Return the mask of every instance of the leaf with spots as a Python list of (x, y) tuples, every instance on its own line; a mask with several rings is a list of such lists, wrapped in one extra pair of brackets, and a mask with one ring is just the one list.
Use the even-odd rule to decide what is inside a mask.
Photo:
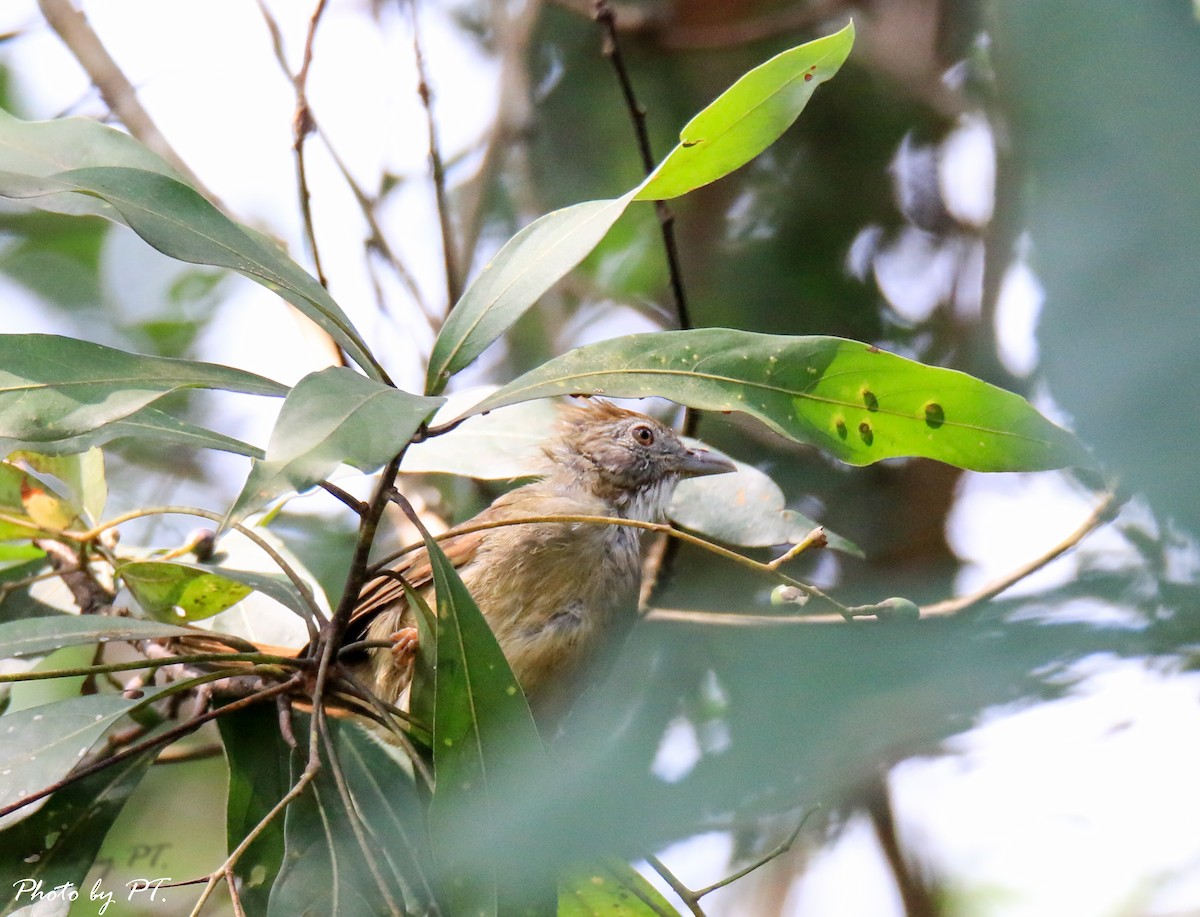
[(119, 762), (54, 793), (36, 813), (0, 833), (0, 913), (9, 914), (17, 911), (22, 902), (18, 901), (22, 880), (42, 881), (45, 891), (69, 882), (79, 887), (93, 865), (106, 836), (131, 795), (149, 770), (156, 755), (155, 749)]
[(697, 409), (751, 414), (785, 437), (817, 446), (850, 465), (866, 465), (887, 458), (917, 455), (976, 471), (1030, 471), (1089, 464), (1087, 452), (1074, 436), (1049, 421), (1023, 398), (959, 371), (930, 366), (855, 341), (823, 336), (778, 336), (724, 328), (630, 335), (582, 347), (551, 360), (506, 385), (468, 411), (469, 415), (535, 398), (572, 394), (632, 397), (660, 396)]
[(159, 689), (148, 689), (143, 699), (129, 699), (118, 693), (82, 696), (12, 712), (0, 717), (0, 827), (11, 825), (31, 815), (43, 805), (45, 799), (17, 808), (13, 808), (19, 800), (51, 785), (66, 776), (118, 720), (153, 701)]
[(644, 917), (675, 913), (674, 909), (655, 887), (631, 866), (619, 860), (608, 859), (591, 868), (575, 870), (560, 881), (557, 917)]

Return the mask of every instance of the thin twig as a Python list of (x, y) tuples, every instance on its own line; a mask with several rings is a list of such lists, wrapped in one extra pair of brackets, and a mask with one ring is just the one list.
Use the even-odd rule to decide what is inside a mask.
[[(961, 613), (998, 595), (1016, 583), (1039, 570), (1077, 545), (1088, 535), (1113, 518), (1122, 501), (1112, 492), (1108, 492), (1080, 526), (1068, 536), (1041, 555), (970, 594), (920, 607), (920, 618), (946, 617)], [(651, 619), (725, 626), (750, 627), (801, 624), (807, 625), (837, 623), (845, 620), (845, 615), (815, 614), (743, 614), (660, 608), (652, 608), (645, 616)], [(846, 609), (852, 617), (871, 619), (876, 616), (869, 610), (877, 605)]]
[(318, 485), (323, 489), (348, 507), (357, 515), (361, 517), (367, 509), (367, 505), (364, 501), (359, 500), (340, 487), (327, 480), (321, 480)]
[[(848, 619), (853, 616), (853, 611), (835, 600), (816, 587), (789, 577), (767, 563), (760, 562), (701, 537), (675, 528), (669, 524), (649, 522), (635, 519), (579, 514), (521, 516), (509, 519), (491, 520), (463, 525), (433, 537), (437, 540), (465, 534), (513, 525), (545, 523), (581, 523), (626, 526), (666, 535), (703, 549), (752, 570), (772, 576), (780, 582), (797, 589)], [(378, 574), (389, 564), (405, 554), (423, 546), (418, 543), (388, 555), (370, 568), (371, 573)]]
[(705, 917), (705, 913), (689, 888), (679, 880), (669, 868), (657, 857), (653, 855), (647, 855), (646, 859), (649, 864), (684, 903), (692, 914), (698, 917)]
[(415, 0), (409, 0), (412, 28), (412, 39), (414, 60), (418, 78), (418, 94), (426, 115), (430, 163), (436, 203), (442, 239), (447, 295), (447, 311), (457, 302), (462, 293), (462, 278), (460, 274), (452, 221), (446, 189), (445, 170), (438, 139), (437, 127), (432, 104), (432, 94), (422, 48), (418, 6)]
[[(617, 37), (616, 15), (608, 0), (596, 0), (594, 18), (603, 30), (602, 52), (610, 61), (617, 76), (625, 103), (631, 119), (644, 171), (649, 176), (656, 164), (648, 132), (645, 109), (636, 97)], [(664, 201), (657, 201), (656, 206), (668, 267), (676, 315), (681, 331), (693, 328), (683, 282), (674, 230), (674, 215)], [(689, 415), (685, 412), (684, 435), (694, 435), (695, 420), (688, 421)]]
[(1074, 531), (1061, 541), (1042, 554), (1007, 574), (964, 596), (921, 607), (921, 617), (947, 616), (957, 614), (996, 596), (1056, 559), (1074, 547), (1095, 530), (1112, 519), (1123, 501), (1119, 501), (1115, 490), (1106, 493), (1084, 522)]
[(138, 99), (135, 88), (107, 50), (81, 10), (77, 9), (70, 0), (39, 0), (39, 7), (44, 17), (86, 73), (110, 109), (133, 136), (165, 160), (196, 189), (218, 208), (224, 209), (215, 194), (205, 186), (169, 143)]
[(747, 866), (708, 886), (697, 890), (692, 890), (682, 883), (660, 859), (651, 855), (646, 857), (647, 861), (680, 898), (694, 915), (705, 917), (699, 903), (701, 899), (712, 892), (738, 881), (788, 851), (795, 842), (808, 820), (818, 808), (814, 807), (806, 812), (792, 833), (771, 851)]
[[(50, 785), (0, 808), (1, 817), (48, 796), (122, 761), (163, 744), (167, 744), (188, 734), (216, 717), (294, 688), (300, 682), (297, 677), (285, 681), (198, 716), (87, 766), (79, 768)], [(190, 687), (203, 681), (215, 680), (243, 673), (236, 671), (213, 673), (200, 679), (191, 679), (186, 683), (179, 683), (179, 687)], [(152, 698), (151, 702), (156, 702), (161, 698), (161, 694)]]
[(217, 652), (172, 656), (154, 659), (144, 659), (50, 670), (42, 670), (0, 674), (0, 684), (32, 681), (68, 677), (76, 677), (142, 669), (151, 669), (175, 665), (191, 665), (209, 662), (249, 662), (254, 664), (299, 667), (305, 664), (302, 660), (287, 657), (256, 652), (238, 653)]
[(248, 848), (262, 833), (286, 808), (294, 799), (298, 798), (315, 778), (320, 768), (320, 759), (310, 757), (303, 772), (291, 788), (245, 837), (229, 855), (221, 867), (210, 875), (200, 897), (191, 912), (190, 917), (197, 917), (219, 882), (224, 879), (228, 882), (234, 867)]

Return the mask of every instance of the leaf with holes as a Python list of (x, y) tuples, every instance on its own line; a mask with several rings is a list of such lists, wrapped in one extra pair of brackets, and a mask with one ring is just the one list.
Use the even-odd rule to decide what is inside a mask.
[(534, 398), (573, 394), (625, 397), (662, 396), (696, 409), (748, 413), (786, 437), (818, 446), (851, 465), (866, 465), (890, 457), (921, 456), (976, 471), (1029, 471), (1089, 464), (1089, 455), (1074, 436), (1050, 422), (1021, 397), (958, 371), (925, 365), (859, 342), (830, 337), (789, 337), (726, 329), (702, 329), (626, 336), (582, 347), (555, 358), (508, 384), (467, 413), (476, 413)]

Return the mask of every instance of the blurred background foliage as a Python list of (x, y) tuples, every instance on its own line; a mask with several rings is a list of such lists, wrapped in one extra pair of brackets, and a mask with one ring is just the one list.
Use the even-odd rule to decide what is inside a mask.
[[(1200, 434), (1192, 420), (1200, 298), (1200, 25), (1184, 0), (1095, 0), (1086, 7), (1061, 0), (870, 0), (649, 0), (614, 4), (623, 52), (660, 157), (684, 122), (747, 68), (854, 15), (860, 39), (847, 65), (767, 154), (734, 175), (672, 204), (694, 324), (858, 338), (1019, 391), (1076, 428), (1134, 500), (1113, 525), (1043, 577), (966, 614), (909, 625), (744, 624), (660, 616), (637, 628), (612, 677), (588, 696), (558, 743), (561, 767), (512, 805), (513, 862), (552, 861), (557, 850), (615, 852), (635, 860), (654, 850), (696, 886), (769, 849), (811, 809), (821, 807), (789, 854), (705, 902), (711, 913), (1048, 914), (1064, 899), (1074, 914), (1168, 914), (1200, 911), (1200, 850), (1194, 834), (1195, 790), (1167, 768), (1162, 795), (1142, 796), (1154, 761), (1195, 762), (1195, 700)], [(704, 417), (700, 436), (776, 478), (793, 506), (861, 545), (865, 558), (825, 555), (797, 568), (848, 604), (898, 595), (933, 603), (1035, 555), (1071, 530), (1098, 499), (1098, 482), (1059, 473), (989, 479), (918, 460), (847, 470), (740, 417)], [(580, 200), (612, 196), (641, 178), (629, 118), (586, 0), (517, 4), (448, 0), (419, 6), (501, 73), (494, 123), (472, 126), (479, 143), (449, 152), (451, 201), (466, 258), (477, 269), (504, 239), (537, 215)], [(227, 306), (242, 281), (168, 262), (105, 223), (4, 211), (0, 215), (5, 331), (48, 330), (144, 352), (234, 361), (258, 370), (244, 314)], [(1104, 727), (1087, 741), (1099, 772), (1070, 812), (1094, 840), (1062, 856), (1058, 873), (1024, 872), (998, 853), (1073, 837), (1016, 770), (999, 791), (1023, 822), (946, 822), (938, 790), (902, 778), (924, 762), (956, 758), (970, 772), (973, 739), (994, 723), (1061, 706), (1068, 697), (1096, 699)], [(503, 379), (579, 342), (675, 322), (654, 210), (640, 206), (483, 361), (477, 378)], [(224, 510), (246, 472), (240, 461), (120, 445), (110, 459), (112, 509), (178, 501)], [(663, 607), (768, 615), (767, 582), (683, 549), (654, 602)], [(352, 533), (349, 520), (303, 504), (272, 527), (336, 595)], [(435, 515), (464, 518), (490, 498), (492, 485), (414, 476), (408, 482)], [(407, 228), (392, 196), (425, 185), (422, 169), (370, 176), (399, 249), (434, 226)], [(1082, 781), (1050, 729), (1012, 752), (1043, 761), (1046, 783)], [(387, 286), (380, 334), (421, 341), (419, 309)], [(825, 887), (810, 876), (852, 837), (861, 888)], [(24, 117), (50, 117), (20, 91), (39, 74), (12, 71), (0, 86), (0, 104)], [(405, 21), (390, 4), (358, 3), (342, 12), (407, 37)], [(1176, 729), (1141, 731), (1167, 689), (1187, 696)], [(1124, 768), (1100, 764), (1121, 728), (1146, 738)], [(1095, 902), (1078, 883), (1107, 856), (1124, 864), (1098, 884), (1107, 897)], [(230, 429), (222, 400), (206, 396), (189, 406), (210, 425)], [(422, 132), (381, 105), (375, 132)], [(435, 98), (457, 66), (430, 50)], [(1155, 832), (1157, 860), (1130, 856), (1140, 829)], [(222, 794), (221, 775), (205, 767), (192, 792)], [(293, 214), (261, 227), (298, 243)], [(378, 318), (372, 302), (341, 302), (358, 322)], [(148, 806), (177, 792), (159, 782), (139, 788)], [(6, 40), (11, 49), (45, 26), (23, 23)], [(168, 544), (180, 533), (147, 529), (145, 543)], [(180, 36), (125, 34), (122, 41), (173, 42)], [(143, 835), (115, 832), (112, 844), (146, 843)], [(222, 135), (220, 108), (202, 116)], [(1136, 673), (1111, 689), (1105, 673)], [(436, 302), (436, 282), (418, 281)]]

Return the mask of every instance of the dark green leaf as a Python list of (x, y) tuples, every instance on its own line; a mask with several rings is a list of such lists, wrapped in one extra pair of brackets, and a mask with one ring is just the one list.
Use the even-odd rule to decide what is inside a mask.
[(0, 658), (45, 654), (66, 646), (175, 637), (196, 633), (192, 630), (168, 624), (123, 617), (119, 618), (99, 615), (60, 615), (0, 623)]
[[(291, 788), (290, 765), (290, 750), (281, 735), (278, 710), (270, 705), (257, 705), (223, 715), (217, 720), (229, 768), (229, 779), (226, 809), (227, 844), (231, 851), (239, 845)], [(234, 868), (241, 882), (239, 897), (248, 914), (266, 913), (269, 895), (284, 856), (284, 816), (280, 815), (267, 825), (246, 850)]]
[(432, 415), (444, 399), (417, 396), (371, 380), (347, 368), (335, 367), (307, 375), (289, 392), (272, 433), (265, 460), (256, 463), (225, 524), (239, 520), (281, 494), (308, 490), (344, 462), (368, 473), (377, 470), (405, 447), (422, 423)]
[(284, 395), (288, 388), (257, 375), (215, 364), (134, 354), (70, 338), (43, 334), (0, 335), (0, 438), (27, 443), (31, 449), (40, 450), (43, 443), (75, 437), (128, 416), (170, 392), (188, 388), (209, 388), (272, 396)]
[[(433, 902), (424, 855), (426, 847), (422, 817), (411, 775), (359, 726), (330, 719), (327, 723), (336, 751), (306, 792), (287, 808), (285, 820), (285, 855), (270, 894), (269, 917), (293, 917), (298, 914), (335, 914), (339, 917), (377, 917), (382, 914), (424, 913)], [(306, 715), (295, 716), (297, 738), (306, 736), (311, 721)], [(298, 754), (291, 755), (291, 782), (297, 780), (304, 767)], [(349, 800), (343, 798), (332, 773), (339, 768)]]
[(634, 198), (634, 191), (618, 199), (583, 202), (543, 215), (511, 238), (482, 270), (450, 313), (435, 342), (429, 362), (426, 391), (431, 394), (441, 393), (451, 376), (469, 364), (524, 314), (553, 284), (564, 276), (592, 251)]
[(774, 142), (796, 120), (817, 86), (831, 78), (846, 60), (854, 41), (854, 27), (852, 22), (838, 32), (785, 51), (748, 72), (694, 118), (680, 132), (680, 142), (639, 189), (637, 200), (654, 200), (674, 198), (723, 177), (753, 159)]
[(1087, 463), (1088, 457), (1078, 440), (1043, 417), (1025, 399), (957, 371), (924, 365), (858, 342), (829, 337), (787, 337), (724, 329), (636, 334), (579, 348), (552, 360), (508, 384), (471, 410), (471, 414), (533, 398), (572, 394), (624, 397), (662, 396), (697, 409), (750, 413), (784, 436), (818, 446), (851, 465), (866, 465), (889, 457), (922, 456), (976, 471), (1032, 471)]
[(491, 630), (456, 571), (434, 539), (427, 538), (437, 602), (436, 666), (434, 672), (433, 751), (436, 786), (430, 808), (430, 835), (451, 913), (508, 913), (507, 908), (519, 905), (507, 897), (515, 893), (522, 907), (533, 903), (535, 910), (547, 900), (548, 892), (539, 888), (505, 889), (493, 862), (463, 862), (460, 853), (464, 830), (476, 835), (492, 830), (491, 814), (504, 792), (505, 783), (497, 782), (511, 756), (535, 754), (541, 742), (526, 700)]
[[(6, 737), (0, 749), (0, 806), (6, 806), (59, 780), (72, 770), (109, 728), (126, 714), (146, 705), (158, 689), (148, 689), (146, 699), (132, 700), (118, 694), (82, 696), (7, 713), (0, 718), (0, 731)], [(13, 811), (0, 818), (0, 826), (7, 826), (30, 816), (44, 804), (44, 799)]]
[(31, 903), (28, 892), (19, 896), (22, 880), (41, 881), (43, 892), (68, 882), (79, 886), (89, 871), (110, 828), (152, 764), (155, 752), (147, 752), (115, 764), (54, 793), (38, 812), (0, 833), (0, 913), (7, 914)]

